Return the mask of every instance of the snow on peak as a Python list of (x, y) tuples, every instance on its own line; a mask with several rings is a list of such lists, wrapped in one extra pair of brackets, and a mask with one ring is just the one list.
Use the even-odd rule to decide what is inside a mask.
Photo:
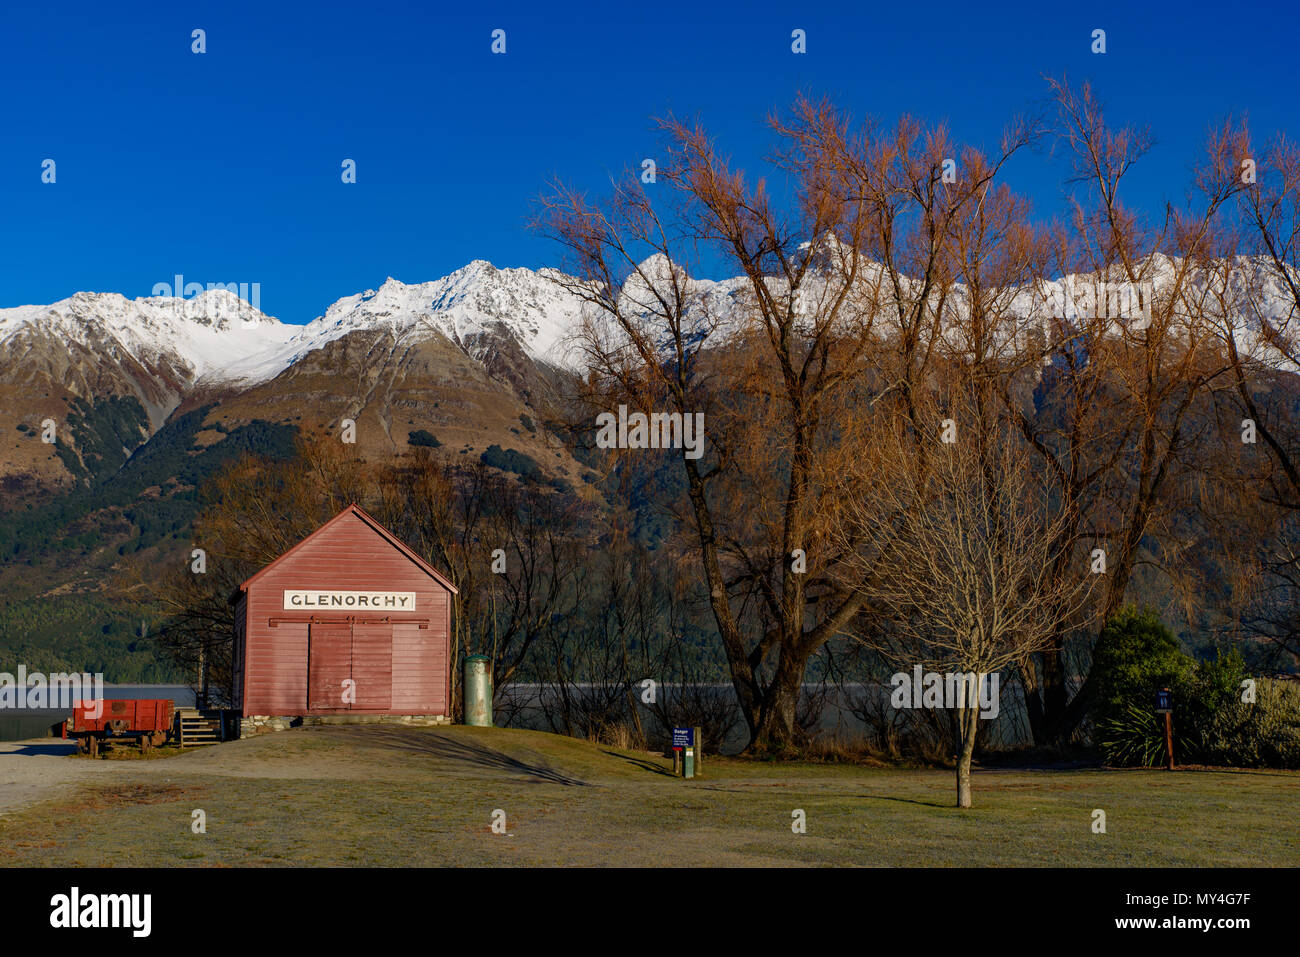
[(553, 270), (499, 269), (486, 260), (476, 260), (440, 279), (411, 285), (389, 276), (380, 287), (338, 299), (321, 316), (304, 326), (284, 324), (255, 308), (228, 288), (208, 288), (189, 297), (154, 296), (130, 300), (117, 293), (78, 293), (57, 303), (0, 309), (0, 343), (25, 332), (46, 335), (97, 353), (127, 354), (146, 364), (164, 360), (192, 382), (202, 379), (250, 384), (270, 379), (308, 353), (356, 330), (385, 330), (399, 337), (419, 337), (440, 333), (477, 358), (489, 347), (488, 335), (511, 335), (532, 358), (561, 367), (572, 367), (574, 358), (563, 342), (575, 327), (583, 303), (553, 280), (560, 275)]
[(531, 358), (563, 368), (574, 368), (574, 354), (564, 347), (565, 340), (576, 328), (583, 302), (554, 281), (555, 271), (520, 268), (498, 268), (484, 260), (476, 260), (442, 278), (410, 285), (390, 276), (378, 287), (341, 298), (328, 307), (323, 315), (302, 327), (291, 327), (293, 334), (272, 351), (249, 356), (225, 370), (225, 378), (258, 381), (272, 377), (308, 353), (352, 332), (382, 330), (400, 338), (420, 338), (439, 333), (478, 359), (489, 347), (488, 336), (504, 334), (514, 338)]
[(477, 260), (438, 280), (410, 285), (389, 277), (380, 288), (340, 299), (302, 330), (302, 343), (321, 343), (358, 329), (388, 328), (395, 332), (417, 334), (435, 330), (472, 353), (476, 338), (489, 333), (510, 333), (533, 358), (555, 365), (566, 365), (562, 342), (575, 326), (582, 302), (543, 274), (526, 268), (499, 269), (484, 260)]
[[(442, 334), (474, 358), (483, 359), (498, 337), (512, 338), (535, 360), (579, 372), (582, 353), (568, 342), (578, 329), (587, 304), (569, 288), (575, 281), (553, 269), (499, 268), (484, 260), (475, 260), (442, 278), (410, 285), (390, 276), (378, 287), (338, 299), (322, 315), (304, 326), (285, 324), (265, 314), (228, 288), (209, 288), (187, 298), (160, 296), (130, 300), (116, 293), (81, 292), (53, 304), (0, 308), (0, 346), (13, 337), (40, 336), (95, 354), (129, 356), (147, 366), (161, 364), (177, 371), (184, 379), (251, 384), (272, 378), (307, 354), (356, 330), (382, 330), (402, 339)], [(724, 340), (742, 329), (754, 313), (752, 284), (745, 276), (722, 280), (692, 279), (681, 265), (658, 253), (637, 264), (619, 291), (620, 309), (628, 316), (642, 315), (650, 326), (673, 276), (686, 301), (688, 334), (698, 342)], [(805, 246), (814, 250), (814, 273), (804, 281), (815, 304), (819, 285), (833, 282), (851, 248), (830, 233)], [(1015, 305), (1030, 318), (1061, 311), (1073, 285), (1083, 277), (1066, 277), (1019, 292)], [(1289, 297), (1276, 278), (1264, 276), (1261, 316), (1289, 303)], [(1151, 260), (1142, 271), (1157, 293), (1177, 266), (1172, 260)], [(880, 283), (880, 264), (859, 263), (857, 282), (869, 285)], [(768, 280), (775, 295), (783, 295), (785, 279), (775, 276)], [(953, 307), (960, 310), (964, 289), (954, 290)]]
[(245, 355), (282, 341), (288, 336), (287, 327), (225, 289), (210, 289), (191, 297), (149, 297), (130, 300), (117, 293), (80, 292), (50, 305), (30, 305), (0, 309), (0, 343), (24, 335), (41, 335), (94, 352), (128, 356), (147, 366), (162, 361), (194, 380), (219, 371)]

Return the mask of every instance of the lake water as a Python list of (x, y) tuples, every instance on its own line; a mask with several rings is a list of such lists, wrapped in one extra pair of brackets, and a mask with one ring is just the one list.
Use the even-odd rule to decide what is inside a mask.
[[(501, 688), (495, 703), (497, 725), (584, 735), (603, 717), (620, 721), (630, 717), (629, 705), (635, 705), (636, 715), (652, 748), (665, 743), (672, 724), (706, 726), (712, 738), (721, 738), (720, 744), (709, 744), (727, 754), (739, 751), (747, 741), (747, 728), (736, 707), (732, 686), (720, 683), (694, 687), (686, 692), (669, 684), (656, 686), (654, 704), (644, 703), (640, 686), (634, 686), (632, 699), (610, 687), (578, 684), (562, 690), (552, 686), (520, 683)], [(917, 719), (915, 714), (903, 715), (888, 708), (889, 687), (853, 684), (825, 688), (810, 684), (804, 686), (802, 706), (805, 716), (815, 719), (817, 734), (852, 741), (883, 726), (879, 716), (869, 724), (863, 717), (873, 712), (895, 722)], [(12, 741), (57, 734), (57, 724), (69, 716), (71, 710), (0, 708), (0, 740)], [(1002, 688), (1000, 715), (988, 726), (989, 743), (999, 747), (1024, 743), (1026, 737), (1018, 684)], [(178, 707), (195, 707), (195, 691), (187, 685), (104, 685), (104, 698), (171, 698)]]
[[(747, 727), (735, 703), (735, 693), (730, 683), (696, 686), (685, 693), (671, 685), (657, 685), (654, 704), (644, 703), (640, 686), (634, 686), (631, 701), (608, 686), (576, 684), (563, 689), (537, 684), (516, 684), (502, 688), (495, 702), (496, 724), (584, 736), (602, 717), (629, 718), (629, 704), (635, 704), (636, 715), (652, 749), (666, 744), (671, 726), (704, 725), (707, 733), (711, 724), (714, 729), (709, 747), (725, 753), (739, 752), (748, 741)], [(834, 686), (804, 684), (799, 712), (818, 736), (852, 743), (889, 725), (901, 730), (907, 723), (935, 717), (915, 711), (901, 712), (890, 707), (890, 686), (848, 683)], [(1017, 683), (1001, 688), (998, 716), (985, 721), (984, 730), (989, 746), (1006, 747), (1029, 743), (1021, 692)]]

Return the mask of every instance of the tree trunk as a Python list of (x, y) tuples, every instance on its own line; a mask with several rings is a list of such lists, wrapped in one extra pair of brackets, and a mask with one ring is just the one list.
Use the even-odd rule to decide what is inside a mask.
[(958, 709), (959, 723), (961, 738), (957, 764), (957, 807), (962, 808), (972, 807), (971, 788), (971, 765), (979, 716), (978, 700), (969, 707)]
[(775, 756), (788, 755), (796, 750), (796, 713), (803, 676), (806, 668), (806, 656), (788, 652), (783, 646), (779, 655), (775, 674), (763, 697), (756, 723), (751, 735), (751, 740), (744, 753), (757, 756)]
[(1050, 646), (1044, 650), (1041, 657), (1043, 669), (1042, 682), (1043, 734), (1041, 739), (1035, 734), (1035, 744), (1041, 745), (1054, 743), (1064, 718), (1068, 701), (1068, 693), (1066, 685), (1066, 671), (1064, 663), (1064, 636), (1058, 633), (1054, 638)]
[(1047, 723), (1040, 695), (1040, 686), (1034, 662), (1032, 659), (1018, 669), (1032, 742), (1037, 746), (1045, 741)]

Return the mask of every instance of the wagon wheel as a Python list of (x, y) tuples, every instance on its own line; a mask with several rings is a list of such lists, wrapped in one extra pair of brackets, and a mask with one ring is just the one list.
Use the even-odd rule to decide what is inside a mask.
[(141, 753), (146, 756), (150, 753), (152, 742), (152, 735), (146, 734), (141, 736), (139, 740)]
[(160, 730), (161, 731), (155, 731), (152, 736), (152, 744), (155, 746), (161, 746), (166, 743), (167, 733), (168, 732)]

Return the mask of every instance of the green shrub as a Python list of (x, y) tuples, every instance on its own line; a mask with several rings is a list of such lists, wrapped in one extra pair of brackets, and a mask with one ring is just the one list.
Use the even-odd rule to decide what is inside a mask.
[(1219, 760), (1211, 760), (1211, 754), (1214, 750), (1207, 735), (1212, 723), (1240, 702), (1241, 684), (1247, 676), (1244, 660), (1235, 649), (1226, 654), (1199, 663), (1173, 687), (1173, 701), (1175, 726), (1184, 730), (1189, 740), (1183, 751), (1200, 763), (1235, 764), (1233, 760), (1221, 760), (1227, 755), (1219, 754)]
[(1300, 768), (1300, 682), (1256, 678), (1256, 702), (1242, 703), (1239, 684), (1229, 702), (1208, 718), (1197, 734), (1201, 763), (1241, 767)]
[[(1098, 725), (1098, 742), (1107, 764), (1119, 767), (1156, 767), (1167, 763), (1164, 735), (1163, 715), (1157, 714), (1152, 705), (1131, 703), (1119, 709)], [(1175, 756), (1181, 759), (1186, 752), (1185, 741), (1180, 737), (1176, 723), (1174, 738)]]
[(433, 434), (426, 430), (419, 430), (408, 432), (408, 445), (413, 446), (436, 448), (440, 447), (442, 444)]
[(492, 444), (480, 456), (481, 461), (488, 466), (517, 474), (528, 481), (542, 481), (544, 476), (537, 462), (529, 456), (514, 449), (503, 449), (498, 445)]
[(1175, 637), (1154, 612), (1127, 608), (1115, 615), (1102, 630), (1094, 649), (1091, 675), (1097, 686), (1097, 700), (1094, 706), (1094, 716), (1098, 726), (1127, 716), (1132, 705), (1153, 710), (1155, 692), (1162, 687), (1174, 688), (1195, 668), (1195, 661), (1181, 650)]
[(1300, 767), (1300, 687), (1290, 682), (1261, 679), (1256, 680), (1256, 702), (1242, 702), (1243, 684), (1249, 676), (1242, 656), (1235, 650), (1199, 663), (1179, 649), (1173, 636), (1154, 614), (1129, 609), (1116, 616), (1101, 633), (1094, 655), (1093, 676), (1099, 687), (1095, 709), (1096, 741), (1107, 763), (1118, 766), (1158, 766), (1165, 763), (1164, 718), (1155, 712), (1155, 691), (1167, 686), (1172, 692), (1174, 750), (1176, 763), (1247, 767)]

